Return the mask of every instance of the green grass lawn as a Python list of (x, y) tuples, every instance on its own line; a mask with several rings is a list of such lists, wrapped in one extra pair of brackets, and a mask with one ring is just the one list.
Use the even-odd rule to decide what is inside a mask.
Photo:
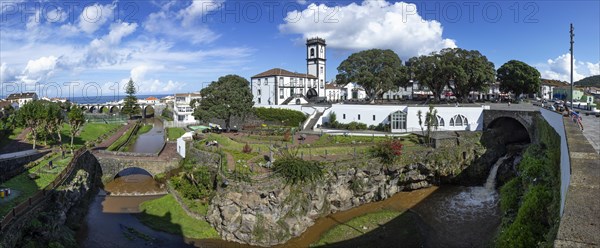
[(0, 148), (4, 147), (6, 145), (11, 141), (16, 139), (19, 134), (23, 131), (23, 128), (21, 127), (16, 127), (7, 134), (9, 135), (4, 136), (0, 136)]
[[(11, 201), (6, 203), (0, 204), (0, 216), (3, 216), (7, 213), (15, 206), (22, 202), (50, 184), (66, 166), (71, 160), (72, 156), (65, 156), (65, 159), (62, 159), (59, 154), (57, 154), (41, 161), (38, 165), (31, 168), (25, 172), (7, 181), (0, 186), (10, 188), (19, 191), (19, 196)], [(35, 173), (40, 177), (34, 180), (32, 180), (27, 176), (32, 173)], [(47, 168), (49, 160), (53, 160), (54, 169)]]
[(124, 148), (125, 146), (122, 146), (127, 141), (128, 138), (133, 131), (135, 127), (135, 125), (133, 125), (120, 137), (107, 148), (107, 150), (112, 151), (114, 151), (121, 146)]
[(144, 124), (144, 125), (140, 127), (136, 135), (138, 135), (138, 136), (146, 133), (150, 131), (153, 127), (153, 125), (151, 124)]
[(170, 141), (174, 141), (181, 137), (185, 132), (186, 131), (182, 128), (174, 127), (169, 127), (171, 128), (167, 128), (167, 136)]
[[(112, 133), (120, 128), (123, 124), (118, 124), (112, 123), (108, 124), (102, 123), (86, 123), (82, 128), (79, 135), (74, 138), (74, 146), (79, 147), (84, 145), (88, 141), (95, 141), (99, 138), (104, 134), (108, 134)], [(64, 123), (62, 128), (61, 133), (63, 137), (63, 144), (70, 144), (70, 126)]]
[(402, 212), (387, 210), (383, 210), (378, 212), (366, 214), (352, 219), (345, 223), (337, 225), (323, 234), (318, 242), (311, 246), (320, 246), (334, 243), (358, 237), (367, 233), (390, 221), (399, 216)]
[(189, 238), (201, 239), (214, 238), (219, 238), (219, 236), (215, 229), (206, 221), (198, 220), (188, 216), (171, 194), (162, 197), (154, 200), (144, 202), (140, 206), (142, 213), (136, 215), (140, 221), (151, 228), (175, 234), (182, 235)]
[(407, 145), (414, 145), (415, 139), (411, 136), (416, 136), (413, 134), (403, 137), (384, 137), (362, 136), (351, 136), (333, 135), (329, 135), (325, 134), (320, 137), (314, 144), (316, 146), (324, 146), (340, 144), (351, 144), (352, 142), (359, 143), (375, 143), (388, 140), (395, 139), (402, 139), (402, 144)]

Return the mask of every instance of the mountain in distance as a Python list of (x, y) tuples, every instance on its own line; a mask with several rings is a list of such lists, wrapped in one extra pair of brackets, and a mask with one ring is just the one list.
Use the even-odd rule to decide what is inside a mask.
[(593, 75), (595, 76), (590, 76), (580, 80), (576, 82), (574, 82), (574, 85), (578, 86), (593, 87), (600, 87), (600, 75)]

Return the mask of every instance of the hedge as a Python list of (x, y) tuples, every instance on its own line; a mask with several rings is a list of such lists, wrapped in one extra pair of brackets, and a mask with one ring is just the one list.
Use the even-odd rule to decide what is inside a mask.
[(254, 112), (256, 116), (260, 119), (264, 121), (269, 121), (274, 122), (281, 123), (286, 126), (293, 126), (295, 127), (299, 125), (299, 123), (303, 123), (308, 117), (302, 112), (293, 110), (285, 109), (267, 108), (261, 107), (257, 107), (259, 108), (254, 108)]

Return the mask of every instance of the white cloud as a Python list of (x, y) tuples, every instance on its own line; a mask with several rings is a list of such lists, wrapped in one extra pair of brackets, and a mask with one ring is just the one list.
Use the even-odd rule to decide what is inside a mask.
[(7, 63), (1, 63), (0, 66), (0, 83), (10, 82), (15, 81), (17, 74), (18, 74), (13, 68), (9, 67)]
[(170, 3), (163, 7), (160, 11), (149, 14), (147, 19), (142, 25), (149, 34), (162, 35), (171, 39), (179, 41), (187, 41), (194, 44), (206, 43), (210, 43), (217, 39), (220, 35), (217, 34), (204, 25), (194, 25), (194, 20), (208, 12), (214, 10), (219, 2), (216, 0), (214, 1), (193, 1), (191, 5), (184, 9), (178, 11), (174, 11), (170, 9), (174, 4)]
[(144, 65), (146, 64), (137, 66), (130, 71), (130, 77), (122, 80), (121, 81), (122, 86), (125, 86), (129, 80), (129, 79), (133, 80), (137, 88), (138, 93), (144, 94), (147, 93), (166, 93), (180, 90), (187, 84), (178, 82), (171, 80), (166, 81), (166, 82), (155, 78), (159, 73), (165, 69), (164, 66)]
[[(561, 80), (569, 82), (570, 80), (570, 71), (571, 65), (570, 54), (566, 53), (557, 57), (554, 59), (548, 59), (545, 64), (542, 64), (537, 66), (540, 71), (543, 78)], [(596, 63), (588, 62), (584, 62), (578, 61), (574, 58), (574, 63), (573, 80), (577, 81), (586, 77), (600, 74), (600, 62)]]
[(194, 0), (188, 7), (179, 11), (178, 16), (182, 19), (182, 23), (184, 27), (190, 27), (194, 22), (197, 18), (201, 17), (209, 12), (220, 8), (224, 0)]
[(386, 1), (372, 1), (366, 0), (360, 5), (354, 3), (344, 6), (333, 6), (310, 4), (303, 12), (294, 11), (288, 12), (284, 23), (279, 26), (280, 32), (302, 34), (304, 38), (320, 37), (326, 39), (329, 47), (355, 51), (373, 48), (392, 49), (400, 56), (406, 59), (413, 56), (425, 54), (449, 47), (456, 47), (455, 40), (442, 38), (443, 28), (439, 22), (432, 20), (425, 20), (418, 14), (416, 5), (400, 2), (392, 4)]
[(42, 57), (36, 60), (30, 60), (22, 73), (19, 77), (20, 80), (27, 83), (31, 83), (43, 81), (47, 79), (53, 75), (56, 68), (58, 64), (58, 58), (54, 56), (47, 57)]
[(89, 34), (91, 34), (96, 31), (109, 20), (113, 17), (113, 12), (115, 8), (115, 3), (105, 5), (101, 5), (97, 3), (96, 4), (85, 7), (79, 17), (79, 21), (78, 25), (81, 30)]
[(296, 2), (301, 5), (306, 5), (307, 4), (307, 0), (297, 0)]

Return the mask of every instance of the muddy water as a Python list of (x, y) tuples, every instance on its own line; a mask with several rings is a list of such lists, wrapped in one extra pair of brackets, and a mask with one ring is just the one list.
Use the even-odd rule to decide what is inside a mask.
[(162, 149), (164, 142), (164, 137), (163, 122), (156, 118), (146, 119), (146, 124), (152, 124), (153, 128), (150, 131), (139, 136), (135, 143), (128, 149), (132, 152), (141, 153), (154, 153), (158, 152)]
[(127, 195), (131, 196), (134, 195), (164, 194), (166, 192), (165, 187), (154, 180), (154, 178), (148, 175), (134, 174), (135, 175), (130, 175), (118, 177), (112, 181), (105, 185), (105, 191), (110, 195), (118, 195), (122, 196)]
[(412, 208), (435, 192), (439, 188), (435, 187), (425, 189), (417, 190), (410, 192), (400, 192), (383, 201), (365, 204), (349, 210), (336, 213), (317, 219), (314, 225), (310, 227), (300, 236), (289, 241), (285, 244), (278, 247), (306, 247), (318, 241), (322, 235), (330, 229), (340, 224), (359, 216), (384, 210), (405, 211)]

